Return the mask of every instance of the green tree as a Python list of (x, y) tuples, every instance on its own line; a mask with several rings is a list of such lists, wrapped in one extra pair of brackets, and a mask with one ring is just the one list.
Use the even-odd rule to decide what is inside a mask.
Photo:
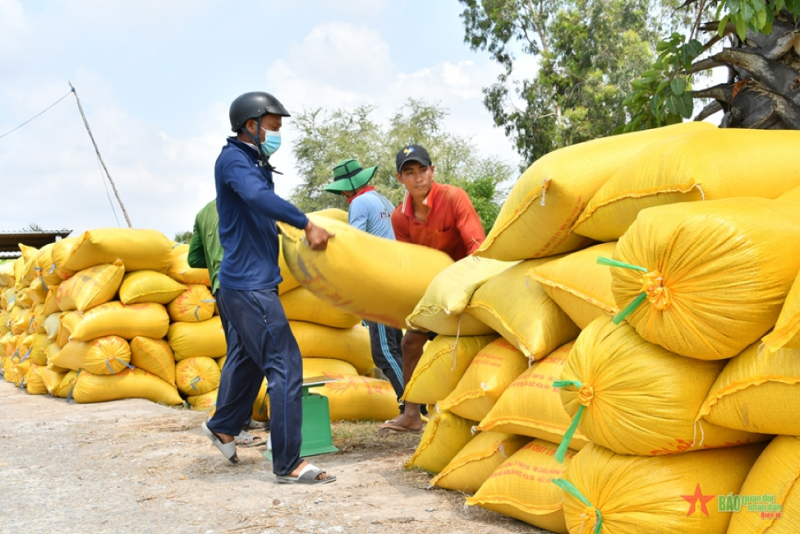
[(188, 230), (188, 231), (176, 233), (174, 239), (175, 242), (180, 243), (184, 243), (188, 244), (191, 242), (193, 235), (193, 230)]
[[(650, 69), (631, 82), (632, 90), (625, 103), (631, 118), (624, 131), (644, 129), (680, 122), (694, 116), (694, 99), (713, 99), (695, 116), (695, 120), (701, 120), (721, 110), (724, 112), (720, 125), (724, 127), (771, 129), (800, 129), (800, 34), (798, 30), (799, 0), (686, 0), (682, 6), (693, 22), (681, 31), (674, 32), (657, 44), (658, 56)], [(719, 66), (727, 67), (729, 76), (726, 82), (704, 89), (692, 90), (698, 74)]]
[[(663, 29), (666, 10), (679, 2), (671, 0), (459, 0), (465, 7), (462, 16), (465, 27), (465, 40), (472, 49), (487, 50), (504, 69), (496, 83), (484, 89), (484, 104), (493, 116), (495, 125), (504, 128), (506, 135), (514, 139), (518, 151), (529, 164), (554, 149), (607, 135), (628, 120), (622, 104), (629, 91), (629, 81), (651, 65), (658, 36)], [(517, 61), (514, 53), (516, 48), (524, 54), (538, 56), (538, 74), (531, 79), (513, 80)]]
[(353, 110), (338, 109), (330, 111), (320, 109), (306, 110), (292, 120), (300, 135), (293, 151), (302, 180), (290, 199), (302, 210), (308, 212), (333, 207), (347, 209), (348, 204), (344, 198), (324, 191), (323, 187), (332, 181), (332, 168), (341, 160), (355, 158), (365, 167), (377, 165), (379, 169), (370, 183), (396, 206), (402, 202), (405, 190), (396, 180), (395, 155), (404, 145), (419, 144), (426, 147), (431, 155), (436, 171), (435, 178), (437, 182), (458, 185), (467, 189), (487, 231), (493, 223), (503, 196), (497, 185), (511, 177), (513, 170), (509, 165), (494, 157), (482, 158), (477, 155), (475, 146), (469, 139), (446, 132), (443, 124), (448, 112), (438, 105), (411, 99), (391, 116), (387, 124), (381, 126), (372, 117), (375, 107), (361, 106)]

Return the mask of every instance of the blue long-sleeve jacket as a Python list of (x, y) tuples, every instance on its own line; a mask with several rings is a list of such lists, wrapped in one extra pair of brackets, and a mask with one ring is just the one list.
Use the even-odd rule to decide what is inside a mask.
[(219, 234), (224, 253), (219, 275), (220, 287), (238, 290), (264, 289), (275, 287), (282, 281), (278, 264), (279, 245), (276, 221), (281, 221), (301, 229), (307, 226), (309, 218), (294, 206), (276, 195), (271, 170), (258, 165), (258, 155), (254, 148), (229, 137), (228, 142), (223, 148), (215, 164), (215, 179), (217, 195), (217, 210), (219, 214)]

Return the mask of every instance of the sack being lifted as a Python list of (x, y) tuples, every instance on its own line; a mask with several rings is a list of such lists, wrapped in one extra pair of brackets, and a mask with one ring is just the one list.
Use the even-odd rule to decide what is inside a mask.
[(701, 359), (721, 359), (734, 357), (773, 327), (800, 267), (800, 211), (793, 203), (755, 198), (733, 198), (713, 201), (667, 205), (644, 210), (617, 244), (614, 260), (623, 262), (612, 269), (612, 290), (615, 301), (625, 318), (643, 338), (680, 355)]

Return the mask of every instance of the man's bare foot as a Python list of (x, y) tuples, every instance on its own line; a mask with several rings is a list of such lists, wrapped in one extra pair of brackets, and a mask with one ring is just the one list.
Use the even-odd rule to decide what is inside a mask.
[[(301, 470), (309, 463), (303, 459), (298, 467), (294, 470), (292, 472), (290, 476), (295, 477), (299, 477)], [(329, 478), (329, 475), (326, 473), (321, 473), (315, 478), (318, 480), (325, 480)]]
[(390, 430), (401, 432), (405, 431), (408, 432), (418, 432), (423, 428), (423, 423), (420, 415), (418, 412), (414, 414), (402, 414), (399, 419), (396, 419), (381, 425), (380, 430)]

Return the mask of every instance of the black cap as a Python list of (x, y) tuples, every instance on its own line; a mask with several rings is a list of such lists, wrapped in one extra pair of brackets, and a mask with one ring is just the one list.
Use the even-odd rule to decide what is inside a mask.
[(426, 149), (419, 145), (410, 145), (405, 147), (398, 152), (396, 158), (397, 173), (401, 172), (402, 168), (407, 162), (414, 161), (426, 166), (432, 166), (432, 161)]

